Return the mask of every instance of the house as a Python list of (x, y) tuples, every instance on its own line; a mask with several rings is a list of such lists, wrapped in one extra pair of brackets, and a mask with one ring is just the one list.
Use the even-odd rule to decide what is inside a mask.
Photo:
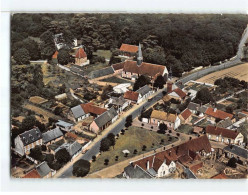
[(134, 45), (124, 44), (122, 44), (119, 50), (121, 58), (123, 56), (128, 57), (132, 57), (136, 56), (136, 55), (138, 51), (138, 46)]
[(52, 171), (48, 165), (44, 160), (43, 162), (36, 166), (36, 169), (39, 174), (41, 178), (50, 178), (52, 175)]
[(82, 47), (79, 47), (79, 48), (76, 53), (75, 58), (75, 65), (82, 66), (88, 65), (89, 64), (89, 60), (87, 60), (87, 55)]
[(215, 125), (218, 127), (227, 128), (232, 126), (232, 121), (229, 117), (220, 121)]
[(127, 91), (125, 92), (123, 97), (125, 98), (123, 99), (129, 100), (133, 103), (140, 103), (141, 101), (139, 99), (139, 93), (132, 91)]
[(173, 129), (171, 130), (177, 129), (180, 125), (181, 123), (179, 117), (175, 114), (167, 113), (163, 111), (153, 110), (151, 114), (150, 121), (151, 124), (159, 126), (161, 122), (162, 123), (163, 123), (167, 125), (168, 129)]
[(189, 103), (187, 108), (194, 114), (199, 114), (200, 117), (203, 117), (205, 113), (208, 108), (207, 106), (202, 105), (192, 102)]
[(121, 76), (124, 78), (135, 80), (141, 75), (147, 75), (153, 81), (155, 80), (158, 75), (162, 75), (166, 81), (168, 76), (168, 71), (165, 65), (159, 65), (143, 62), (143, 58), (141, 48), (141, 47), (139, 44), (138, 51), (137, 62), (132, 60), (127, 60), (123, 62), (118, 64), (119, 65), (115, 67), (113, 64), (112, 66), (115, 72), (121, 72)]
[(244, 136), (240, 133), (236, 131), (219, 127), (217, 127), (209, 125), (209, 126), (206, 127), (206, 133), (209, 139), (214, 141), (221, 142), (228, 144), (236, 144), (240, 145), (242, 144), (244, 140)]
[(181, 123), (184, 124), (190, 123), (190, 122), (192, 119), (192, 113), (187, 107), (179, 116)]
[(112, 108), (111, 108), (96, 118), (94, 120), (90, 125), (90, 130), (97, 134), (98, 133), (106, 128), (111, 124), (117, 120), (118, 116), (118, 114), (114, 108), (113, 106)]
[(175, 89), (170, 92), (169, 91), (167, 95), (171, 97), (172, 98), (177, 99), (175, 100), (180, 100), (182, 102), (185, 98), (187, 95), (182, 89), (178, 88)]
[(233, 114), (228, 113), (221, 110), (217, 110), (217, 108), (214, 108), (210, 107), (206, 110), (205, 114), (207, 115), (208, 119), (209, 119), (214, 122), (217, 120), (221, 120), (225, 119), (229, 117), (232, 121), (233, 117)]
[(17, 136), (14, 141), (15, 145), (15, 150), (18, 154), (22, 156), (27, 155), (29, 154), (31, 149), (38, 145), (42, 145), (42, 135), (38, 127), (36, 127), (30, 130), (26, 131), (23, 133)]
[(109, 100), (108, 104), (105, 105), (106, 108), (109, 108), (113, 106), (117, 112), (117, 113), (121, 113), (129, 104), (130, 106), (130, 102), (132, 102), (123, 98), (125, 97), (119, 96), (121, 97), (111, 97)]
[[(191, 173), (195, 172), (204, 165), (201, 160), (201, 156), (208, 156), (211, 152), (211, 146), (209, 141), (206, 135), (193, 139), (179, 145), (163, 151), (147, 156), (132, 162), (127, 166), (124, 170), (123, 176), (127, 178), (157, 178), (167, 176), (176, 171), (176, 163), (181, 163), (186, 170), (187, 167)], [(134, 173), (137, 171), (139, 173)]]
[(128, 179), (149, 179), (154, 177), (148, 173), (148, 172), (144, 170), (138, 165), (134, 165), (134, 166), (130, 164), (129, 166), (128, 164), (128, 166), (124, 168), (123, 177), (127, 178)]
[(235, 145), (229, 145), (224, 148), (223, 149), (223, 153), (227, 159), (228, 157), (229, 159), (233, 157), (240, 161), (239, 163), (245, 165), (243, 166), (247, 166), (248, 164), (248, 150), (239, 146)]
[(122, 94), (126, 92), (127, 91), (128, 91), (127, 87), (128, 89), (131, 85), (131, 83), (123, 83), (118, 85), (114, 87), (113, 88), (114, 92), (119, 93), (117, 94)]
[(60, 140), (63, 139), (63, 134), (61, 130), (57, 127), (56, 128), (48, 131), (42, 134), (42, 141), (43, 145), (47, 145), (46, 146), (50, 145), (50, 144)]
[(55, 124), (56, 126), (57, 127), (61, 130), (66, 132), (70, 132), (72, 130), (73, 124), (60, 120), (57, 120), (59, 121)]
[(67, 150), (71, 157), (71, 161), (72, 160), (77, 156), (79, 155), (82, 150), (82, 145), (80, 144), (76, 141), (72, 142), (74, 143), (65, 143), (60, 146), (59, 147), (55, 149), (54, 153), (55, 153), (64, 148)]
[(144, 100), (150, 96), (153, 92), (151, 88), (147, 85), (146, 85), (142, 87), (135, 91), (140, 94), (139, 95), (138, 101), (140, 102)]
[(92, 116), (96, 117), (100, 115), (106, 111), (106, 109), (99, 107), (95, 105), (93, 104), (95, 103), (90, 102), (88, 103), (79, 105), (72, 108), (71, 109), (71, 113), (73, 114), (74, 118), (75, 121), (79, 121), (84, 119), (90, 116)]

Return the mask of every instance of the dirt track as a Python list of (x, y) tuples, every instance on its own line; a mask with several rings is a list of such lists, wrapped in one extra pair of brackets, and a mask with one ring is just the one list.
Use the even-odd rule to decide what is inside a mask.
[(244, 80), (248, 82), (248, 63), (246, 63), (226, 69), (216, 72), (209, 74), (197, 80), (198, 81), (207, 83), (214, 84), (214, 81), (220, 78), (227, 76), (239, 79), (240, 80)]

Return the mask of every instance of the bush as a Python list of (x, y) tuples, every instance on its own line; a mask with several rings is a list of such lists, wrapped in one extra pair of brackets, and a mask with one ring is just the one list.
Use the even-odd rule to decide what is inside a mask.
[(115, 156), (115, 161), (118, 161), (119, 156)]
[(79, 160), (73, 164), (73, 172), (72, 172), (74, 176), (79, 177), (83, 177), (87, 175), (89, 173), (90, 169), (90, 163), (91, 162), (81, 159)]
[(105, 159), (104, 161), (104, 165), (108, 165), (109, 161), (109, 159)]
[(133, 154), (137, 154), (137, 150), (135, 148)]
[(143, 145), (142, 150), (142, 151), (146, 151), (147, 146), (145, 145)]
[(96, 156), (94, 154), (92, 157), (92, 161), (95, 162), (96, 160)]

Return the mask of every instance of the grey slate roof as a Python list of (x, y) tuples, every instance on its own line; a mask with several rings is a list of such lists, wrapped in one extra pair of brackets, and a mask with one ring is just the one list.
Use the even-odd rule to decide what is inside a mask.
[(57, 127), (58, 128), (53, 129), (42, 134), (42, 140), (44, 144), (45, 144), (62, 136), (63, 136), (63, 134), (61, 130)]
[(188, 105), (188, 109), (196, 111), (198, 111), (198, 108), (201, 106), (199, 104), (192, 102), (191, 101)]
[(225, 119), (218, 122), (216, 126), (219, 127), (226, 128), (232, 125), (232, 122), (230, 118), (229, 117)]
[(118, 114), (114, 108), (113, 107), (111, 108), (99, 116), (94, 120), (98, 127), (100, 128), (104, 126), (104, 125), (110, 121), (116, 116), (118, 115)]
[(152, 91), (150, 87), (147, 85), (146, 85), (142, 87), (135, 92), (137, 92), (142, 96), (143, 96), (148, 93), (150, 92), (148, 91)]
[(68, 127), (73, 126), (73, 124), (65, 122), (66, 121), (58, 120), (59, 121), (55, 124), (63, 127)]
[(121, 106), (127, 102), (127, 100), (125, 100), (123, 96), (118, 97), (120, 98), (116, 97), (111, 97), (112, 101), (112, 103), (110, 103), (116, 105)]
[(84, 115), (85, 115), (85, 113), (81, 106), (82, 105), (77, 105), (79, 106), (76, 106), (72, 108), (71, 109), (72, 112), (75, 118), (78, 118)]
[(248, 159), (248, 150), (245, 149), (235, 145), (229, 145), (227, 146), (222, 150), (230, 152), (234, 154), (244, 158), (247, 159)]
[(138, 166), (133, 167), (131, 164), (129, 165), (128, 166), (124, 168), (125, 173), (131, 178), (137, 178), (135, 179), (144, 178), (152, 178), (152, 176), (148, 174), (148, 173)]
[(152, 168), (151, 167), (148, 171), (151, 175), (155, 177), (156, 175), (156, 171)]
[(42, 135), (38, 127), (36, 127), (30, 130), (26, 131), (23, 133), (19, 135), (24, 145), (25, 146), (35, 142), (36, 141), (40, 139), (42, 139)]
[(49, 167), (45, 161), (40, 164), (36, 166), (36, 169), (40, 176), (43, 177), (44, 177), (50, 173), (51, 171), (50, 167)]
[(201, 106), (199, 109), (200, 114), (201, 113), (205, 113), (208, 108), (207, 106)]
[(68, 149), (67, 149), (70, 155), (72, 156), (77, 153), (77, 152), (81, 150), (82, 146), (83, 145), (79, 144), (76, 140), (75, 142), (69, 145)]
[(197, 179), (195, 175), (193, 173), (189, 168), (185, 168), (184, 171), (185, 175), (186, 173), (186, 178), (189, 179)]
[(112, 66), (102, 69), (90, 72), (89, 74), (89, 78), (93, 79), (96, 78), (104, 76), (111, 74), (115, 73), (114, 72), (114, 68), (113, 70)]

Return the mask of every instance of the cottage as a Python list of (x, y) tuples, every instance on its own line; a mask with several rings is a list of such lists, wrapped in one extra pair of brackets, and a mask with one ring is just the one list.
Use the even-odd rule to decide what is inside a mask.
[(182, 89), (178, 88), (175, 89), (170, 92), (168, 92), (168, 95), (172, 98), (177, 99), (175, 100), (180, 100), (182, 102), (185, 98), (187, 95)]
[(68, 149), (67, 147), (67, 150), (69, 153), (71, 157), (71, 159), (73, 159), (77, 156), (79, 155), (82, 150), (82, 145), (80, 144), (76, 141), (69, 145)]
[(117, 113), (121, 113), (130, 103), (131, 101), (124, 99), (125, 98), (121, 96), (119, 97), (111, 97), (109, 100), (108, 104), (105, 105), (106, 108), (109, 108), (113, 106), (117, 112)]
[(208, 108), (207, 106), (203, 106), (199, 104), (192, 102), (190, 102), (187, 108), (193, 113), (195, 114), (199, 114), (200, 117), (203, 117), (205, 113)]
[(41, 178), (50, 178), (52, 175), (52, 171), (48, 165), (44, 160), (43, 162), (36, 166), (36, 169), (39, 174)]
[(171, 130), (177, 129), (180, 125), (181, 123), (179, 117), (175, 114), (167, 113), (163, 111), (153, 110), (151, 114), (150, 121), (151, 124), (159, 126), (162, 123), (166, 124), (168, 128), (169, 129), (173, 129)]
[(127, 57), (132, 57), (136, 56), (136, 55), (138, 51), (138, 46), (134, 45), (124, 44), (122, 44), (119, 50), (120, 54), (120, 57), (124, 56)]
[(14, 141), (15, 145), (15, 150), (18, 154), (22, 156), (27, 155), (29, 154), (31, 149), (35, 147), (37, 145), (42, 145), (42, 135), (38, 127), (36, 127), (32, 129), (21, 134), (16, 137)]
[(192, 113), (187, 107), (179, 116), (180, 120), (182, 124), (189, 124), (192, 119)]
[(247, 166), (248, 162), (248, 150), (239, 146), (235, 145), (229, 145), (224, 148), (223, 147), (223, 152), (226, 158), (230, 158), (229, 159), (233, 157), (240, 161), (239, 163), (244, 165)]
[(244, 136), (240, 133), (239, 132), (228, 129), (223, 128), (219, 127), (217, 127), (209, 125), (209, 126), (206, 127), (206, 133), (209, 139), (214, 141), (221, 142), (228, 144), (236, 144), (240, 145), (242, 144), (244, 140)]
[(82, 47), (79, 47), (75, 56), (75, 65), (81, 66), (85, 66), (85, 65), (89, 64), (89, 60), (87, 60), (87, 55)]
[(144, 100), (150, 96), (153, 92), (151, 88), (147, 85), (146, 85), (142, 87), (137, 90), (136, 92), (140, 94), (139, 95), (138, 101), (140, 102)]
[(132, 91), (127, 91), (125, 92), (123, 97), (125, 98), (123, 99), (129, 100), (133, 103), (140, 103), (139, 97), (139, 93)]
[(60, 140), (63, 139), (63, 134), (61, 130), (57, 127), (56, 128), (46, 132), (42, 134), (42, 140), (43, 144), (47, 146), (50, 145), (50, 144)]
[(225, 119), (229, 117), (232, 121), (233, 117), (233, 114), (228, 113), (221, 110), (217, 110), (217, 108), (214, 108), (210, 107), (206, 110), (205, 114), (207, 115), (208, 119), (209, 119), (214, 122), (217, 120), (221, 120)]
[(57, 120), (59, 121), (55, 124), (56, 126), (57, 127), (61, 130), (66, 132), (70, 132), (72, 130), (73, 124), (60, 120)]
[(84, 119), (90, 116), (92, 116), (96, 117), (100, 115), (106, 111), (106, 109), (99, 107), (95, 105), (93, 104), (95, 103), (90, 102), (88, 103), (79, 105), (72, 108), (71, 107), (71, 111), (74, 117), (75, 121), (79, 121)]
[(114, 108), (113, 107), (111, 108), (96, 118), (94, 120), (91, 124), (90, 126), (90, 130), (97, 134), (98, 133), (106, 128), (111, 124), (117, 120), (118, 116), (118, 114)]

